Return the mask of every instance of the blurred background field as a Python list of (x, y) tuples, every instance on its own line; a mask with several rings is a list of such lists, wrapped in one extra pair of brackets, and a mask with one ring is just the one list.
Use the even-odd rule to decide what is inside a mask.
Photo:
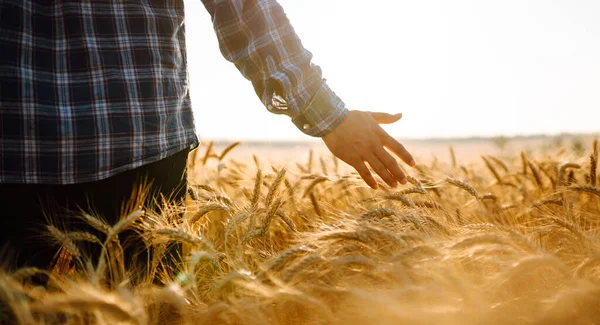
[[(477, 163), (481, 161), (481, 155), (488, 154), (508, 157), (522, 151), (526, 153), (538, 155), (553, 154), (555, 149), (562, 147), (580, 154), (589, 149), (594, 138), (599, 136), (596, 134), (560, 134), (556, 135), (538, 135), (514, 137), (499, 136), (495, 137), (445, 138), (399, 139), (402, 143), (419, 161), (430, 162), (436, 159), (439, 160), (450, 159), (449, 152), (449, 147), (453, 148), (455, 155), (465, 163)], [(320, 155), (330, 155), (322, 141), (316, 139), (311, 141), (243, 141), (230, 154), (233, 158), (245, 160), (250, 159), (255, 155), (259, 156), (268, 161), (280, 163), (287, 161), (294, 162), (307, 160), (311, 150)], [(231, 144), (233, 141), (222, 141), (216, 140), (214, 144), (215, 150), (219, 151)], [(206, 146), (212, 140), (200, 138)]]

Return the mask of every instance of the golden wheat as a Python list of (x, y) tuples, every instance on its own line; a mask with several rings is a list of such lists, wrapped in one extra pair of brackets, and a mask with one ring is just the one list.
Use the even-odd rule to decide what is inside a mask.
[[(596, 187), (598, 146), (595, 141), (589, 154), (590, 168), (578, 163), (589, 157), (559, 147), (542, 157), (534, 152), (499, 158), (485, 153), (478, 164), (469, 165), (450, 148), (451, 162), (436, 161), (419, 165), (407, 179), (413, 185), (395, 190), (383, 185), (379, 191), (368, 190), (355, 173), (345, 174), (335, 157), (332, 162), (311, 149), (307, 159), (289, 170), (267, 165), (254, 156), (254, 161), (239, 161), (228, 155), (227, 169), (207, 163), (210, 158), (221, 160), (240, 144), (233, 143), (216, 155), (211, 142), (192, 175), (185, 217), (181, 220), (182, 206), (164, 210), (160, 215), (136, 208), (112, 227), (99, 218), (84, 214), (78, 217), (103, 235), (48, 226), (49, 237), (78, 262), (72, 270), (27, 268), (0, 274), (0, 299), (8, 304), (0, 313), (20, 324), (108, 324), (223, 324), (249, 325), (352, 324), (530, 324), (597, 323), (600, 300), (600, 190)], [(140, 270), (127, 269), (118, 233), (131, 228), (141, 232), (152, 253), (145, 272), (150, 275), (139, 277)], [(93, 267), (79, 248), (88, 242), (103, 247), (98, 266)], [(167, 252), (172, 242), (184, 243), (181, 258), (174, 261)], [(52, 278), (47, 287), (36, 287), (30, 281), (41, 274)], [(190, 168), (194, 167), (195, 152), (190, 158)]]

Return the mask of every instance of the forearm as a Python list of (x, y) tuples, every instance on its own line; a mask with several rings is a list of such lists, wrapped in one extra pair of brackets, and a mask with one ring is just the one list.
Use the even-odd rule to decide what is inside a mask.
[(289, 115), (295, 125), (303, 132), (312, 136), (322, 136), (332, 131), (344, 120), (348, 112), (343, 102), (328, 86), (322, 75), (321, 69), (312, 63), (312, 54), (304, 48), (280, 5), (275, 0), (203, 0), (204, 5), (210, 14), (223, 56), (234, 64), (246, 79), (251, 81), (256, 93), (263, 103), (272, 113)]

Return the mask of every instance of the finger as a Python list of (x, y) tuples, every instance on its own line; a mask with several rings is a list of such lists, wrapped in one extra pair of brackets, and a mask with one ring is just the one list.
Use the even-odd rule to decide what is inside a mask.
[(394, 115), (386, 113), (376, 112), (370, 112), (370, 115), (376, 120), (378, 124), (390, 124), (396, 122), (402, 118), (402, 113), (399, 113)]
[(379, 160), (377, 156), (373, 155), (367, 159), (367, 161), (371, 167), (388, 185), (392, 187), (396, 187), (398, 184), (396, 180), (390, 173), (386, 168), (384, 164)]
[(389, 134), (385, 133), (383, 139), (383, 143), (385, 147), (389, 149), (406, 163), (412, 167), (413, 167), (417, 164), (411, 154), (408, 152), (404, 146), (392, 137)]
[(406, 184), (407, 180), (405, 174), (398, 164), (396, 160), (382, 147), (376, 151), (376, 155), (379, 160), (384, 164), (386, 169), (390, 172), (392, 176), (402, 184)]
[(352, 164), (351, 164), (356, 170), (364, 181), (368, 184), (367, 185), (376, 190), (378, 186), (376, 181), (367, 167), (362, 161), (358, 161)]

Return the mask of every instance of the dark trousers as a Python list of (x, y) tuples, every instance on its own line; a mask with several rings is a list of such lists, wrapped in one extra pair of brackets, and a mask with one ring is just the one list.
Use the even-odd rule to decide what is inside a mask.
[[(12, 269), (28, 266), (43, 268), (49, 268), (57, 253), (59, 246), (50, 240), (47, 234), (48, 217), (52, 218), (59, 229), (63, 228), (69, 231), (85, 231), (98, 234), (93, 228), (74, 217), (81, 208), (89, 214), (102, 216), (110, 225), (114, 225), (122, 216), (123, 205), (130, 200), (133, 191), (146, 181), (149, 195), (143, 203), (146, 207), (157, 209), (156, 199), (166, 198), (171, 202), (182, 202), (185, 197), (187, 184), (186, 165), (189, 150), (186, 149), (157, 162), (128, 171), (100, 181), (70, 185), (0, 184), (0, 256), (2, 260), (2, 267)], [(130, 261), (134, 252), (144, 251), (145, 246), (139, 237), (130, 241), (129, 248), (125, 249), (125, 262)], [(100, 254), (100, 245), (85, 245), (92, 251), (88, 251), (92, 260)], [(136, 232), (130, 231), (119, 235), (120, 241), (124, 240), (123, 236), (136, 237)]]

